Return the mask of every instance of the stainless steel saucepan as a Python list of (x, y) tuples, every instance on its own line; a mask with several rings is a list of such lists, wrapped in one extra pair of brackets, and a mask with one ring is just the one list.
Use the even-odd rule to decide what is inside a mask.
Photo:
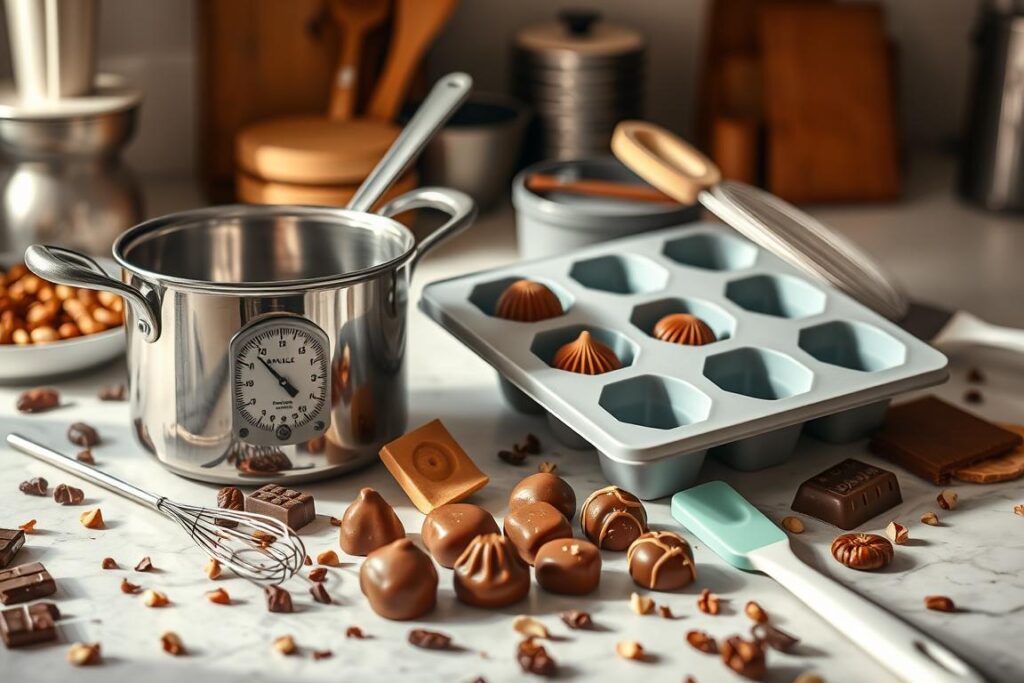
[[(345, 472), (375, 460), (381, 445), (404, 433), (407, 410), (404, 358), (408, 283), (418, 259), (443, 240), (470, 225), (477, 211), (471, 199), (458, 191), (424, 187), (399, 196), (375, 213), (366, 212), (467, 96), (472, 81), (462, 73), (443, 78), (353, 200), (355, 208), (238, 205), (193, 210), (157, 218), (128, 229), (114, 244), (113, 257), (121, 265), (123, 283), (109, 277), (90, 258), (64, 249), (35, 245), (26, 250), (26, 264), (34, 273), (54, 282), (113, 292), (125, 298), (131, 416), (138, 441), (171, 470), (191, 478), (224, 483), (272, 478), (277, 482), (311, 480)], [(435, 208), (449, 215), (443, 226), (421, 242), (391, 216), (416, 208)]]

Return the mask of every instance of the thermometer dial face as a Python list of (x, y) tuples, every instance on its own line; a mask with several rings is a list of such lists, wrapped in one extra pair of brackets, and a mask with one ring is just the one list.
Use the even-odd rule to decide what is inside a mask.
[(279, 315), (260, 320), (239, 332), (231, 342), (231, 356), (233, 360), (233, 431), (235, 438), (251, 444), (270, 445), (284, 445), (304, 442), (323, 433), (330, 423), (330, 372), (329, 341), (322, 330), (305, 319), (287, 315)]

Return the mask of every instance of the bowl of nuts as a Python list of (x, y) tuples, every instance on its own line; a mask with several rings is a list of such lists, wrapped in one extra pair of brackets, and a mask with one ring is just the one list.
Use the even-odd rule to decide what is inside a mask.
[[(29, 272), (21, 261), (19, 254), (0, 255), (0, 383), (15, 383), (52, 377), (80, 371), (111, 360), (123, 354), (125, 349), (125, 337), (123, 333), (124, 305), (121, 298), (112, 294), (51, 283)], [(120, 270), (112, 261), (100, 258), (99, 263), (110, 274), (118, 278)]]

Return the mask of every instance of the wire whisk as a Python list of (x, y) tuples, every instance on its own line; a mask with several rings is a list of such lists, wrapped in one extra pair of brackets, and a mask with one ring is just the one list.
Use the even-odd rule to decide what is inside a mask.
[(161, 513), (178, 523), (205, 553), (230, 568), (241, 577), (262, 585), (277, 585), (297, 574), (302, 568), (306, 553), (303, 543), (285, 523), (267, 516), (248, 512), (183, 504), (158, 496), (18, 434), (13, 433), (6, 436), (7, 443), (15, 449), (82, 478)]

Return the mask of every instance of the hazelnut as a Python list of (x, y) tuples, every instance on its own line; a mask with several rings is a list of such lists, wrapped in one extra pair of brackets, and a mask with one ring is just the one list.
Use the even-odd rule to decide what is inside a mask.
[(699, 630), (691, 630), (686, 635), (687, 642), (693, 647), (701, 652), (708, 654), (713, 654), (718, 652), (718, 647), (714, 638), (710, 636), (707, 632)]
[(697, 601), (698, 610), (707, 614), (714, 615), (720, 614), (720, 601), (717, 595), (712, 593), (707, 589), (703, 589), (699, 595)]
[(77, 460), (86, 464), (95, 465), (95, 459), (90, 449), (86, 449), (79, 452), (76, 456)]
[(646, 615), (653, 612), (655, 605), (653, 599), (647, 596), (643, 596), (635, 592), (632, 592), (630, 598), (630, 607), (635, 614), (642, 615)]
[(892, 521), (886, 528), (885, 532), (887, 537), (894, 543), (898, 545), (902, 545), (906, 543), (909, 538), (909, 534), (907, 528), (898, 522)]
[(101, 510), (99, 507), (94, 509), (85, 511), (80, 516), (80, 521), (83, 526), (90, 529), (104, 529), (104, 523)]
[(169, 604), (169, 600), (164, 593), (151, 589), (147, 589), (143, 594), (143, 601), (146, 607), (157, 608), (163, 607)]
[(526, 615), (519, 615), (513, 621), (512, 626), (515, 631), (526, 637), (539, 638), (546, 639), (550, 637), (548, 629), (539, 621)]
[(230, 597), (226, 590), (222, 588), (218, 588), (213, 591), (207, 592), (206, 595), (208, 601), (215, 604), (225, 605), (229, 605), (231, 601)]
[(940, 524), (939, 518), (937, 516), (934, 512), (929, 511), (921, 515), (920, 521), (925, 524), (932, 526), (939, 526)]
[(31, 519), (25, 523), (18, 526), (18, 528), (26, 534), (31, 534), (35, 532), (35, 528), (37, 523), (37, 519)]
[(112, 557), (107, 557), (102, 560), (101, 568), (106, 570), (117, 569), (119, 568), (117, 563)]
[(593, 628), (593, 620), (589, 613), (579, 610), (572, 610), (561, 613), (560, 618), (568, 627), (575, 630), (582, 629), (589, 629)]
[(673, 619), (674, 616), (670, 607), (666, 605), (659, 605), (657, 608), (657, 612), (659, 617), (667, 619)]
[(220, 562), (215, 558), (210, 558), (205, 566), (205, 573), (209, 579), (214, 580), (221, 576), (222, 571)]
[(759, 643), (745, 640), (738, 636), (733, 636), (726, 639), (720, 646), (720, 654), (723, 661), (728, 667), (743, 677), (758, 680), (764, 677), (766, 673), (766, 667), (764, 650)]
[(946, 596), (926, 596), (924, 600), (926, 608), (930, 610), (945, 612), (954, 612), (956, 608), (952, 600)]
[(750, 619), (757, 623), (766, 623), (768, 620), (768, 615), (758, 603), (753, 601), (747, 601), (745, 608), (745, 613)]
[(1014, 513), (1019, 516), (1024, 516), (1024, 504), (1019, 504), (1014, 507)]
[(365, 639), (366, 637), (362, 629), (357, 626), (350, 626), (346, 629), (345, 636), (346, 638), (361, 639)]
[(791, 533), (796, 534), (800, 534), (804, 532), (805, 528), (803, 523), (798, 517), (788, 516), (782, 519), (782, 526)]
[(70, 663), (75, 666), (83, 666), (99, 664), (101, 660), (101, 649), (99, 643), (85, 643), (77, 642), (70, 647), (67, 654), (67, 658)]
[(169, 631), (162, 634), (160, 638), (161, 644), (164, 651), (173, 656), (179, 656), (185, 653), (184, 647), (180, 638), (176, 633)]
[(956, 508), (958, 504), (958, 494), (955, 492), (947, 489), (941, 491), (938, 495), (936, 500), (940, 508), (947, 510), (951, 510)]
[(133, 594), (139, 592), (141, 587), (139, 585), (131, 583), (126, 579), (122, 579), (120, 586), (121, 592), (128, 594)]
[(327, 550), (318, 554), (316, 560), (317, 564), (327, 566), (336, 567), (340, 565), (340, 562), (337, 553), (333, 550)]
[(842, 564), (850, 568), (865, 571), (877, 570), (889, 564), (894, 556), (892, 544), (885, 538), (875, 534), (855, 533), (841, 535), (834, 540), (831, 546), (832, 555)]
[(297, 647), (292, 636), (288, 635), (286, 635), (275, 638), (272, 644), (273, 649), (277, 652), (284, 655), (292, 655), (296, 653)]
[(644, 657), (644, 650), (639, 642), (627, 640), (625, 641), (619, 641), (616, 645), (615, 649), (618, 656), (624, 659), (633, 660), (642, 660)]

